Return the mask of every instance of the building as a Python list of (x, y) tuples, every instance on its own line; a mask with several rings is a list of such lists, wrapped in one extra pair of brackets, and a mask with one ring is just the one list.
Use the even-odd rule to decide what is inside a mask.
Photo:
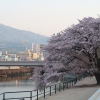
[(17, 58), (16, 54), (8, 54), (8, 58), (7, 61), (18, 61), (18, 56)]
[(7, 61), (8, 60), (8, 56), (4, 55), (1, 55), (0, 57), (0, 61)]
[(0, 50), (0, 56), (2, 56), (2, 52)]
[(40, 44), (36, 44), (36, 52), (40, 52)]
[(23, 61), (24, 60), (38, 60), (39, 56), (37, 52), (30, 51), (29, 49), (27, 50), (26, 50), (22, 52), (17, 53), (16, 56), (17, 54), (18, 59)]
[(32, 51), (36, 50), (35, 49), (35, 45), (36, 44), (32, 43)]

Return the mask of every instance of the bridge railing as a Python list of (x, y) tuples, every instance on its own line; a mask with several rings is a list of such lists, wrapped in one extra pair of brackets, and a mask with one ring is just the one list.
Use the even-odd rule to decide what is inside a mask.
[[(48, 86), (48, 88), (43, 88), (45, 89), (41, 92), (38, 90), (27, 91), (23, 91), (9, 92), (5, 92), (0, 94), (1, 97), (2, 95), (2, 100), (37, 100), (41, 97), (43, 97), (45, 100), (45, 97), (47, 94), (51, 96), (53, 93), (56, 94), (58, 90), (60, 92), (62, 90), (67, 89), (71, 87), (76, 84), (77, 81), (83, 79), (81, 78), (87, 77), (82, 75), (80, 76), (79, 76), (75, 78), (68, 81), (61, 82), (53, 85)], [(6, 97), (9, 95), (13, 96), (11, 95), (16, 94), (17, 94), (17, 97), (10, 98)], [(26, 97), (24, 94), (26, 93), (29, 93), (27, 97), (27, 94)], [(33, 95), (33, 91), (35, 91), (35, 95)], [(24, 93), (23, 94), (24, 96), (23, 96), (19, 93)], [(20, 94), (21, 97), (18, 97), (19, 95)]]

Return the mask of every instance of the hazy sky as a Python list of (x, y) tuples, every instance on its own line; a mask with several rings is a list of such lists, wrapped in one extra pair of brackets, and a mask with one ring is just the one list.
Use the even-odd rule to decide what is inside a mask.
[(61, 31), (67, 28), (67, 27), (73, 25), (71, 24), (75, 24), (78, 22), (77, 19), (81, 19), (85, 17), (98, 17), (99, 14), (100, 16), (100, 0), (0, 0), (0, 23), (5, 25), (13, 27), (18, 29), (31, 31), (37, 33), (48, 36), (50, 36), (54, 33), (60, 32)]

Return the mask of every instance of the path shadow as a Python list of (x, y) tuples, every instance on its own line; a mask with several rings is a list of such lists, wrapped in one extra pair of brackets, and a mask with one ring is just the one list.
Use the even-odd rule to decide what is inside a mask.
[(85, 84), (81, 85), (72, 87), (75, 88), (81, 88), (94, 87), (100, 87), (100, 85), (94, 84)]

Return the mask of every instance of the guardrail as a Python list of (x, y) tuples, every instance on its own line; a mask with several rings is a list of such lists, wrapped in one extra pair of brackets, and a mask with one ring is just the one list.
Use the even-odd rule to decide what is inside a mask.
[[(48, 94), (51, 96), (53, 91), (56, 95), (57, 91), (61, 92), (60, 91), (65, 89), (65, 88), (69, 89), (67, 88), (71, 87), (76, 84), (77, 81), (82, 79), (83, 78), (87, 76), (81, 75), (82, 76), (77, 76), (77, 77), (68, 81), (61, 82), (53, 85), (48, 86), (48, 88), (43, 88), (45, 89), (41, 92), (38, 91), (40, 90), (25, 91), (21, 91), (11, 92), (5, 92), (0, 94), (1, 97), (2, 95), (2, 100), (27, 100), (25, 99), (30, 98), (30, 100), (34, 99), (33, 98), (37, 100), (40, 98), (38, 97), (42, 97), (40, 96), (44, 97), (44, 100), (47, 93)], [(20, 97), (16, 98), (17, 97), (11, 98), (6, 98), (7, 93), (8, 94), (12, 94), (12, 95), (16, 93), (29, 93), (29, 96)], [(31, 94), (34, 92), (32, 91), (36, 91), (36, 95)]]

